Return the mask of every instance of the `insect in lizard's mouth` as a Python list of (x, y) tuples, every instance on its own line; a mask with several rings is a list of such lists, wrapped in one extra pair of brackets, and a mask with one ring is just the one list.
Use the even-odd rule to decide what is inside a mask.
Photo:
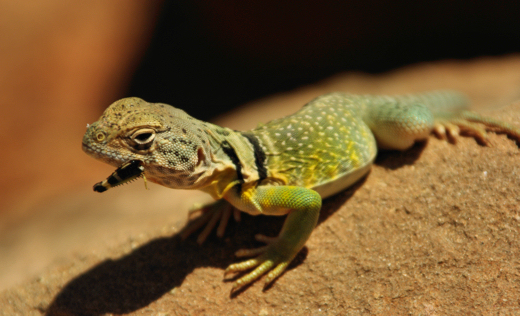
[[(144, 176), (144, 162), (140, 160), (132, 160), (123, 164), (118, 168), (105, 180), (97, 183), (93, 186), (93, 190), (100, 193), (105, 191), (111, 188), (122, 184), (127, 183)], [(145, 187), (146, 185), (146, 177), (145, 179)]]

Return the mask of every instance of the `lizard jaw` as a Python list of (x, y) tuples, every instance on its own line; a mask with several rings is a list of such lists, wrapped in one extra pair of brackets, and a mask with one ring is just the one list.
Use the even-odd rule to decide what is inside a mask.
[(117, 167), (124, 163), (129, 161), (135, 159), (135, 157), (131, 155), (127, 155), (119, 153), (117, 151), (104, 148), (94, 147), (87, 145), (89, 144), (82, 143), (82, 150), (87, 154), (92, 157), (96, 159)]

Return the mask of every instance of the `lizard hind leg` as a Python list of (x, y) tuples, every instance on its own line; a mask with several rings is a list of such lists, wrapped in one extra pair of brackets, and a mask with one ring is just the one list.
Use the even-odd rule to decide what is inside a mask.
[(427, 139), (434, 126), (434, 117), (430, 109), (425, 105), (421, 103), (408, 103), (400, 101), (391, 100), (386, 103), (382, 103), (371, 108), (368, 115), (364, 116), (364, 120), (370, 128), (376, 138), (379, 147), (384, 149), (405, 150), (413, 145), (417, 141)]

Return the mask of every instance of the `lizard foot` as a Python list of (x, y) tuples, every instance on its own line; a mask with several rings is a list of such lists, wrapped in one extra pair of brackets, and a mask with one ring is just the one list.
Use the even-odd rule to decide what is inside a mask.
[(442, 139), (447, 139), (454, 142), (459, 133), (467, 134), (473, 137), (481, 144), (487, 146), (491, 145), (491, 142), (486, 131), (491, 131), (497, 133), (502, 133), (507, 135), (516, 141), (520, 147), (520, 129), (508, 123), (497, 120), (492, 118), (484, 117), (478, 114), (464, 110), (459, 116), (453, 117), (449, 117), (436, 120), (433, 131), (436, 136)]
[(440, 120), (436, 122), (433, 131), (436, 136), (440, 139), (447, 140), (452, 143), (456, 143), (457, 137), (462, 133), (470, 135), (476, 139), (480, 144), (488, 146), (491, 145), (486, 131), (483, 127), (476, 123), (471, 122), (464, 119), (451, 119), (449, 120)]
[(223, 200), (219, 200), (214, 203), (193, 210), (189, 212), (189, 219), (197, 213), (201, 213), (203, 214), (190, 221), (180, 233), (180, 235), (183, 240), (205, 225), (204, 228), (197, 238), (197, 243), (202, 244), (207, 238), (218, 222), (219, 224), (217, 228), (216, 234), (219, 238), (223, 237), (227, 225), (232, 212), (233, 212), (235, 221), (240, 221), (240, 211), (232, 207), (230, 204)]
[(230, 265), (225, 271), (224, 275), (229, 273), (245, 271), (255, 267), (254, 270), (233, 283), (232, 292), (246, 285), (251, 283), (269, 271), (265, 280), (265, 284), (266, 286), (282, 274), (297, 253), (291, 253), (289, 248), (284, 245), (278, 237), (269, 237), (259, 234), (254, 237), (256, 240), (269, 244), (265, 246), (253, 249), (240, 249), (234, 254), (238, 257), (246, 257), (258, 255), (256, 258)]

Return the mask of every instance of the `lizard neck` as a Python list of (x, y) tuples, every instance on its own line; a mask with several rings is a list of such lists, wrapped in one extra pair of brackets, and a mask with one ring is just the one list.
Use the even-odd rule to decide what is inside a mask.
[(201, 190), (208, 193), (216, 199), (221, 199), (230, 188), (247, 183), (253, 183), (261, 181), (267, 177), (267, 170), (265, 166), (265, 155), (255, 135), (248, 132), (239, 132), (226, 128), (211, 124), (206, 123), (206, 127), (208, 132), (211, 150), (211, 166), (205, 181), (205, 186)]

